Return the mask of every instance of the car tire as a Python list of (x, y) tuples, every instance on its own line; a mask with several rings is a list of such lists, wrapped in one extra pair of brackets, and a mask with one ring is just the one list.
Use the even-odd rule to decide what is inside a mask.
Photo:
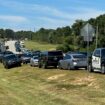
[(22, 63), (25, 64), (24, 60)]
[(4, 68), (7, 69), (7, 64), (4, 62), (3, 61)]
[(88, 70), (89, 72), (93, 72), (92, 64), (89, 64), (88, 66)]
[(38, 67), (41, 68), (42, 67), (41, 64), (38, 64)]
[(2, 59), (0, 62), (3, 63)]
[(60, 62), (58, 65), (58, 69), (62, 69)]
[(57, 65), (55, 65), (54, 68), (57, 69)]
[(7, 65), (3, 66), (7, 69), (9, 69), (9, 66)]
[(105, 66), (103, 64), (101, 67), (101, 73), (104, 74), (105, 74)]
[(44, 62), (42, 68), (45, 69), (47, 68), (47, 66)]
[(85, 67), (85, 70), (89, 69), (87, 68), (89, 67)]
[(33, 64), (30, 64), (31, 67), (33, 67)]
[(67, 69), (70, 70), (71, 70), (71, 67), (69, 63)]
[(18, 65), (20, 68), (21, 64), (21, 63), (19, 63)]

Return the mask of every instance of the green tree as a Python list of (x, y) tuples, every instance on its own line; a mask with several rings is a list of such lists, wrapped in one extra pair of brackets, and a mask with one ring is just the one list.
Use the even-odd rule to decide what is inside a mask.
[(74, 24), (72, 26), (72, 31), (73, 31), (75, 35), (80, 35), (80, 31), (83, 26), (85, 23), (83, 20), (76, 20)]
[(5, 32), (5, 36), (6, 38), (10, 38), (15, 39), (15, 35), (14, 31), (10, 29), (6, 29)]

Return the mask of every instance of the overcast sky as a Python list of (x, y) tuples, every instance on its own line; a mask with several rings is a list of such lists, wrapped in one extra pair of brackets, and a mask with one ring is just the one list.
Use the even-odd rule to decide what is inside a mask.
[(100, 15), (105, 13), (105, 0), (0, 0), (0, 28), (5, 28), (3, 29), (10, 28), (16, 31), (21, 30), (30, 30), (32, 31), (37, 30), (42, 27), (45, 28), (52, 28), (54, 29), (58, 27), (70, 26), (71, 25), (75, 22), (76, 19), (80, 19), (87, 20), (90, 18), (94, 18)]

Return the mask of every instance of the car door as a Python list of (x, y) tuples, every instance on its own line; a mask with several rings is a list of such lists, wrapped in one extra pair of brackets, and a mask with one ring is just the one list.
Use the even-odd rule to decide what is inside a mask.
[(61, 65), (64, 70), (66, 66), (65, 67), (66, 58), (66, 54), (61, 61), (60, 59), (60, 65)]
[(92, 58), (92, 64), (93, 68), (95, 68), (100, 69), (101, 67), (101, 51), (102, 50), (98, 49), (94, 51)]
[(71, 61), (71, 56), (70, 55), (66, 55), (65, 64), (65, 68), (68, 69), (68, 65), (70, 65)]
[(70, 60), (71, 56), (67, 54), (68, 55), (65, 55), (61, 63), (63, 69), (67, 69), (68, 67), (68, 63), (70, 63)]

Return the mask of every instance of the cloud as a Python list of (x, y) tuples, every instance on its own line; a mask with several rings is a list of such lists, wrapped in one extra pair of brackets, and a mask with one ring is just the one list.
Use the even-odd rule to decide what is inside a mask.
[[(19, 16), (4, 15), (0, 15), (0, 20), (6, 21), (8, 22), (12, 22), (15, 26), (15, 23), (17, 27), (17, 23), (20, 23), (20, 25), (24, 30), (24, 25), (25, 26), (32, 27), (35, 23), (35, 27), (39, 27), (37, 28), (43, 27), (56, 28), (61, 26), (72, 25), (75, 20), (78, 19), (88, 20), (90, 18), (94, 18), (100, 15), (105, 13), (105, 11), (99, 10), (97, 8), (93, 7), (87, 8), (89, 7), (85, 6), (86, 5), (78, 7), (80, 6), (74, 7), (76, 6), (70, 6), (67, 10), (59, 8), (60, 7), (53, 7), (48, 5), (44, 5), (33, 3), (24, 3), (15, 1), (7, 0), (0, 0), (0, 6), (2, 6), (6, 8), (7, 9), (9, 8), (10, 10), (15, 12), (18, 13)], [(78, 3), (86, 3), (80, 0), (78, 0), (74, 2), (77, 4)], [(22, 16), (20, 15), (21, 13), (22, 15)], [(22, 24), (23, 26), (21, 26)], [(26, 28), (28, 27), (25, 27)]]
[(20, 23), (28, 21), (25, 17), (20, 16), (16, 16), (6, 15), (0, 15), (0, 20), (8, 22), (11, 22)]
[(49, 25), (49, 26), (54, 25), (56, 26), (57, 24), (57, 26), (60, 25), (68, 25), (66, 24), (70, 25), (70, 20), (72, 19), (68, 20), (70, 19), (67, 20), (63, 19), (58, 19), (47, 17), (39, 17), (39, 20), (41, 20), (41, 22), (50, 24)]
[[(85, 7), (81, 6), (83, 7), (78, 7), (76, 8), (71, 6), (69, 10), (67, 11), (69, 12), (62, 10), (58, 9), (60, 8), (55, 7), (51, 7), (44, 5), (34, 4), (36, 3), (32, 4), (29, 4), (20, 2), (12, 1), (2, 1), (1, 4), (13, 9), (13, 10), (20, 11), (22, 13), (27, 13), (27, 15), (29, 14), (33, 15), (48, 16), (53, 18), (66, 19), (74, 19), (74, 20), (79, 18), (80, 19), (88, 19), (93, 17), (94, 18), (99, 15), (105, 13), (105, 11), (102, 11), (95, 8), (91, 8)], [(79, 2), (82, 3), (80, 2), (82, 1), (78, 0), (75, 2)], [(74, 14), (73, 12), (74, 10)]]

